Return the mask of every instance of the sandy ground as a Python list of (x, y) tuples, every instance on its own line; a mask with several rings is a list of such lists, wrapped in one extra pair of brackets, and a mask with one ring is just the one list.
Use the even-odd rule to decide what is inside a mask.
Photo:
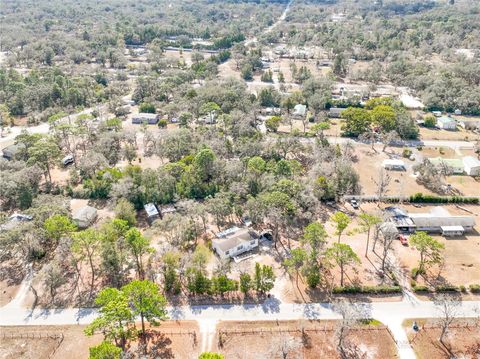
[[(445, 245), (445, 250), (443, 251), (444, 261), (442, 265), (433, 267), (429, 272), (429, 279), (434, 283), (449, 283), (455, 285), (462, 285), (466, 286), (480, 283), (480, 256), (478, 256), (480, 248), (480, 207), (472, 205), (461, 205), (459, 209), (456, 205), (444, 205), (443, 207), (448, 210), (451, 215), (470, 215), (474, 216), (477, 224), (475, 231), (464, 236), (447, 239), (439, 235), (432, 236)], [(418, 252), (413, 247), (403, 247), (397, 240), (394, 244), (395, 254), (404, 270), (409, 274), (414, 267), (418, 266), (419, 258)], [(409, 212), (414, 213), (428, 212), (435, 206), (423, 205), (420, 209), (411, 205), (403, 204), (398, 206)], [(362, 209), (370, 213), (371, 211), (378, 210), (376, 204), (370, 203), (365, 203), (361, 205)], [(420, 276), (416, 282), (422, 282)], [(469, 212), (462, 210), (461, 207), (469, 211)], [(389, 205), (383, 204), (382, 208)]]
[[(438, 322), (431, 320), (416, 320), (420, 328), (419, 332), (414, 332), (412, 328), (412, 321), (409, 320), (404, 323), (409, 340), (413, 347), (416, 354), (419, 359), (441, 359), (450, 357), (449, 353), (439, 340), (441, 330), (438, 326)], [(446, 335), (445, 340), (451, 351), (456, 358), (471, 359), (476, 359), (480, 357), (480, 329), (478, 319), (475, 324), (474, 320), (457, 319), (452, 324)]]
[[(268, 358), (275, 359), (282, 358), (281, 346), (290, 346), (286, 358), (307, 358), (311, 359), (324, 358), (340, 358), (336, 348), (335, 335), (336, 321), (280, 321), (276, 322), (221, 322), (217, 327), (217, 336), (215, 340), (216, 350), (221, 353), (227, 358)], [(363, 326), (351, 330), (347, 336), (347, 340), (355, 344), (362, 353), (366, 353), (366, 358), (396, 358), (397, 356), (394, 342), (386, 328), (382, 326)], [(304, 334), (302, 334), (302, 328), (304, 328)]]
[[(0, 357), (11, 359), (23, 358), (28, 359), (45, 359), (49, 358), (58, 359), (66, 358), (73, 359), (83, 359), (88, 357), (88, 348), (98, 344), (102, 341), (102, 335), (98, 334), (88, 338), (83, 332), (86, 326), (42, 326), (40, 327), (0, 327)], [(198, 329), (196, 323), (190, 322), (168, 321), (162, 323), (159, 328), (154, 331), (163, 334), (159, 339), (162, 344), (162, 349), (159, 357), (166, 358), (195, 359), (198, 355), (197, 343), (198, 339)], [(50, 335), (63, 336), (63, 340), (45, 338)], [(21, 335), (31, 338), (17, 338)]]
[[(355, 153), (358, 158), (358, 162), (354, 163), (354, 167), (359, 175), (362, 189), (362, 194), (367, 195), (377, 194), (378, 190), (378, 185), (381, 173), (383, 159), (402, 159), (407, 167), (407, 171), (384, 171), (390, 178), (385, 195), (389, 196), (406, 196), (421, 192), (425, 194), (432, 194), (432, 192), (421, 185), (417, 183), (413, 168), (414, 165), (420, 163), (425, 158), (432, 158), (436, 157), (449, 158), (461, 158), (468, 155), (472, 155), (474, 151), (468, 150), (463, 150), (459, 153), (447, 147), (437, 148), (425, 148), (420, 151), (412, 148), (412, 152), (415, 157), (414, 161), (402, 157), (402, 149), (389, 147), (385, 152), (382, 152), (382, 146), (376, 145), (377, 152), (372, 151), (370, 145), (357, 145), (355, 147)], [(446, 183), (450, 184), (463, 195), (470, 196), (480, 195), (480, 184), (472, 177), (464, 175), (453, 175), (446, 178)]]
[(478, 138), (478, 135), (477, 135), (471, 131), (464, 130), (459, 126), (456, 131), (452, 131), (437, 129), (431, 129), (423, 127), (419, 127), (420, 131), (420, 138), (424, 140), (474, 140)]

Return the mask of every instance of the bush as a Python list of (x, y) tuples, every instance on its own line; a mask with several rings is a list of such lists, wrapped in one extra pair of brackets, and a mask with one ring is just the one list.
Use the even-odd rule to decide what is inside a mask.
[(158, 123), (158, 127), (161, 128), (166, 128), (168, 123), (166, 119), (160, 119)]
[(425, 274), (425, 271), (420, 271), (419, 268), (415, 267), (414, 267), (411, 272), (411, 278), (413, 279), (415, 279), (419, 276), (417, 275), (421, 275)]
[(457, 286), (451, 285), (439, 285), (441, 286), (436, 286), (435, 289), (436, 292), (459, 292), (460, 290), (461, 289)]
[(139, 112), (142, 113), (152, 113), (154, 114), (156, 112), (155, 107), (153, 104), (149, 103), (143, 103), (139, 105)]
[(436, 125), (436, 121), (437, 123), (435, 116), (431, 115), (429, 115), (425, 117), (424, 122), (424, 126), (428, 128), (434, 128)]
[(403, 157), (406, 158), (410, 158), (412, 154), (412, 150), (408, 149), (409, 148), (404, 148), (402, 154)]
[(332, 293), (335, 294), (385, 294), (400, 293), (402, 289), (398, 286), (384, 286), (351, 286), (337, 287), (333, 288)]
[(458, 196), (444, 196), (426, 195), (422, 193), (417, 193), (409, 197), (409, 201), (412, 203), (457, 203), (476, 204), (480, 204), (479, 198), (475, 198)]
[(480, 284), (473, 284), (469, 286), (470, 292), (475, 293), (480, 293)]
[(427, 286), (420, 285), (422, 286), (417, 286), (413, 287), (413, 291), (416, 292), (429, 292), (429, 290)]

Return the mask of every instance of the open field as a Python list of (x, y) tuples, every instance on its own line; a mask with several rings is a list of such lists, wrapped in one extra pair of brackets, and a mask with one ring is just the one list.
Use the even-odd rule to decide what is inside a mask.
[[(88, 357), (88, 348), (98, 344), (102, 341), (102, 335), (98, 334), (88, 338), (83, 332), (86, 326), (75, 326), (53, 326), (5, 327), (0, 327), (0, 357), (11, 359), (45, 359), (49, 358), (56, 359), (84, 359)], [(154, 329), (154, 333), (159, 333), (154, 342), (160, 347), (157, 357), (164, 358), (195, 359), (198, 355), (197, 343), (198, 339), (198, 329), (196, 324), (192, 322), (167, 321), (162, 323), (158, 329)]]
[(451, 352), (451, 355), (445, 346), (439, 340), (441, 332), (438, 321), (431, 319), (425, 320), (417, 320), (420, 330), (417, 332), (413, 331), (412, 326), (413, 320), (408, 320), (404, 322), (404, 326), (411, 344), (419, 359), (438, 359), (451, 357), (452, 355), (457, 358), (470, 359), (476, 359), (480, 357), (480, 329), (478, 319), (475, 323), (474, 320), (458, 319), (453, 322), (445, 337), (445, 342)]
[[(282, 358), (282, 347), (288, 358), (303, 358), (307, 359), (330, 358), (340, 358), (339, 354), (336, 348), (336, 328), (338, 323), (334, 321), (278, 321), (276, 322), (221, 322), (217, 327), (217, 333), (215, 343), (218, 347), (217, 351), (224, 354), (226, 358), (269, 358), (273, 359)], [(355, 345), (360, 353), (366, 353), (368, 358), (396, 358), (397, 356), (394, 342), (387, 329), (382, 324), (372, 326), (358, 326), (348, 332), (346, 341)]]

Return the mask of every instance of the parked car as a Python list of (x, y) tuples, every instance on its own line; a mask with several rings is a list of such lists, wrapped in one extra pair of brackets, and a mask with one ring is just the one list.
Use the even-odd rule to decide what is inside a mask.
[(67, 166), (74, 163), (74, 159), (73, 155), (68, 155), (66, 156), (62, 159), (62, 163), (64, 167), (68, 167)]
[(400, 234), (399, 237), (400, 243), (404, 246), (408, 246), (408, 241), (406, 237), (404, 235)]
[(358, 209), (359, 207), (359, 202), (358, 204), (357, 200), (353, 199), (351, 200), (350, 201), (351, 206), (355, 209)]

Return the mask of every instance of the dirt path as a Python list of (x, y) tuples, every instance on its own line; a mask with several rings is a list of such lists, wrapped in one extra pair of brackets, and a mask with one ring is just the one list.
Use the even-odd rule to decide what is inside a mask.
[(21, 309), (24, 301), (27, 295), (31, 288), (31, 284), (33, 279), (33, 268), (31, 262), (27, 268), (27, 273), (24, 278), (15, 296), (9, 303), (5, 305), (2, 309)]

